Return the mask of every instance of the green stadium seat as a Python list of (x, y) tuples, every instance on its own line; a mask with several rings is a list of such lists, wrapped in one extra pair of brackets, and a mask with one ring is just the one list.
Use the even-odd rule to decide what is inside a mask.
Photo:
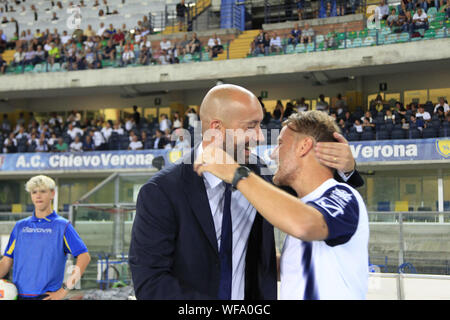
[(344, 32), (342, 33), (338, 33), (337, 35), (337, 39), (338, 41), (343, 40), (346, 38), (346, 33)]
[(434, 39), (436, 35), (435, 31), (433, 30), (427, 30), (424, 35), (424, 38), (427, 39)]
[(356, 31), (349, 31), (351, 32), (347, 32), (347, 38), (350, 39), (354, 39), (358, 37), (358, 35)]
[(372, 46), (376, 44), (376, 41), (374, 37), (370, 36), (366, 37), (363, 41), (362, 46)]
[(291, 54), (295, 52), (295, 48), (294, 45), (290, 44), (289, 43), (286, 47), (286, 54)]
[(352, 46), (353, 48), (357, 48), (362, 46), (362, 40), (361, 38), (357, 38), (352, 41)]
[(33, 72), (34, 67), (32, 66), (34, 65), (27, 65), (24, 70), (25, 73)]
[(397, 42), (398, 38), (397, 34), (389, 34), (388, 36), (387, 34), (384, 44), (392, 44)]
[(316, 38), (316, 44), (318, 44), (322, 43), (325, 39), (323, 35), (317, 35)]
[(433, 17), (438, 13), (436, 8), (434, 7), (430, 7), (427, 12), (427, 16), (429, 17)]
[(401, 43), (408, 42), (409, 40), (409, 36), (410, 36), (408, 32), (404, 32), (400, 34), (399, 35), (397, 41), (397, 42)]
[(381, 35), (387, 35), (391, 34), (391, 29), (389, 27), (385, 27), (381, 29)]
[(295, 47), (295, 53), (304, 53), (306, 50), (305, 44), (297, 44)]
[(51, 68), (51, 72), (57, 72), (61, 71), (61, 67), (60, 63), (54, 63), (52, 67)]
[(368, 31), (368, 35), (375, 38), (377, 36), (378, 30), (376, 29), (369, 29)]
[(40, 73), (46, 70), (44, 70), (44, 65), (42, 64), (36, 64), (33, 70), (34, 73)]
[(308, 43), (308, 46), (307, 44), (306, 50), (307, 52), (311, 52), (315, 51), (314, 43)]
[(445, 33), (446, 29), (445, 28), (441, 28), (441, 29), (436, 30), (436, 33), (435, 38), (443, 38), (445, 37)]
[(366, 29), (362, 30), (361, 30), (358, 35), (358, 37), (362, 39), (368, 36), (368, 30)]

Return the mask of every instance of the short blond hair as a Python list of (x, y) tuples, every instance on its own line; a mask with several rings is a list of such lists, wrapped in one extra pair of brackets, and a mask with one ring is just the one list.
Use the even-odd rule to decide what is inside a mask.
[(283, 122), (283, 126), (287, 126), (295, 132), (313, 137), (316, 142), (334, 142), (336, 141), (333, 135), (334, 131), (340, 133), (340, 129), (337, 125), (334, 118), (322, 111), (312, 110), (292, 114), (288, 119)]
[(47, 176), (43, 175), (38, 175), (33, 177), (27, 182), (25, 186), (25, 190), (29, 193), (30, 193), (37, 189), (45, 190), (49, 190), (51, 191), (55, 190), (56, 186), (55, 181), (51, 178)]

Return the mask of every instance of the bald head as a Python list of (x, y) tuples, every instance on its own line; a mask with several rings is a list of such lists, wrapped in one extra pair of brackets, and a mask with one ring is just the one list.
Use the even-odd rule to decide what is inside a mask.
[(246, 114), (256, 113), (261, 112), (260, 103), (254, 94), (245, 88), (236, 85), (226, 84), (222, 84), (214, 87), (207, 93), (202, 102), (200, 109), (200, 119), (202, 122), (203, 131), (209, 129), (211, 121), (218, 120), (222, 122), (224, 126), (232, 128), (232, 123), (244, 119)]

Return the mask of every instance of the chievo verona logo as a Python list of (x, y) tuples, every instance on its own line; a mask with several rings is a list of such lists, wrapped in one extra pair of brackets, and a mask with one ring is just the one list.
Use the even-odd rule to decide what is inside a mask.
[(450, 140), (437, 140), (436, 143), (436, 149), (440, 155), (445, 156), (443, 157), (448, 158), (450, 155)]

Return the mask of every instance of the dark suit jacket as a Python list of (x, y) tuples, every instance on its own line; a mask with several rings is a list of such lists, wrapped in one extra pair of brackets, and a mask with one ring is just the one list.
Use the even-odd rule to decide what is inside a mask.
[[(153, 176), (140, 190), (137, 201), (136, 215), (133, 226), (129, 256), (129, 260), (135, 292), (138, 299), (217, 299), (220, 277), (218, 246), (214, 224), (203, 179), (194, 172), (192, 164), (179, 163), (165, 168)], [(273, 226), (257, 213), (248, 240), (245, 275), (245, 300), (277, 300), (277, 279), (276, 256)], [(254, 172), (259, 173), (264, 164), (258, 159), (258, 164), (249, 166)], [(265, 180), (271, 182), (271, 176), (262, 176)]]

